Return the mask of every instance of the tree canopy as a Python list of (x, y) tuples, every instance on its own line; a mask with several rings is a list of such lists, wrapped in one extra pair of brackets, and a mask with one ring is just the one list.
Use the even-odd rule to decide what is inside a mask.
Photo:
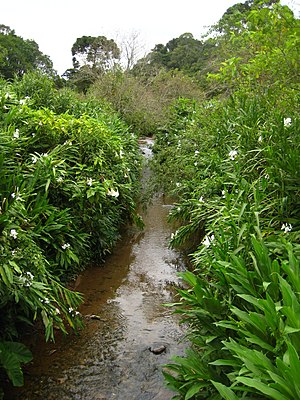
[(164, 68), (167, 70), (173, 70), (177, 69), (188, 73), (192, 73), (200, 69), (206, 56), (206, 52), (208, 47), (208, 44), (194, 38), (191, 33), (184, 33), (177, 38), (174, 38), (165, 45), (161, 44), (157, 44), (151, 52), (144, 59), (139, 61), (139, 66), (143, 65), (150, 69), (155, 67)]
[(115, 68), (119, 61), (121, 52), (119, 48), (113, 39), (108, 39), (104, 36), (99, 36), (95, 37), (91, 36), (81, 36), (83, 37), (77, 38), (71, 49), (73, 58), (73, 69), (66, 71), (64, 75), (81, 91), (85, 92), (92, 83), (104, 73)]
[(85, 65), (87, 65), (94, 69), (100, 70), (101, 72), (106, 71), (110, 69), (119, 61), (120, 57), (120, 50), (117, 45), (113, 39), (108, 39), (104, 36), (99, 36), (95, 37), (89, 36), (82, 36), (76, 40), (72, 47), (73, 65), (75, 69), (77, 69)]
[(16, 75), (20, 77), (26, 72), (34, 70), (39, 70), (49, 75), (53, 75), (54, 74), (52, 62), (49, 57), (41, 52), (37, 43), (33, 40), (26, 40), (21, 37), (16, 35), (14, 30), (5, 25), (0, 25), (0, 76), (6, 79), (13, 79)]

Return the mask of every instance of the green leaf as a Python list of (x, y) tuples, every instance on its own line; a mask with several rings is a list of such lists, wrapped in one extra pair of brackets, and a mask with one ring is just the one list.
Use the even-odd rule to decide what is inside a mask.
[(178, 275), (192, 286), (195, 286), (197, 283), (197, 278), (193, 273), (189, 271), (184, 271), (186, 272), (180, 273)]
[(7, 278), (10, 284), (13, 283), (14, 276), (12, 271), (10, 267), (6, 264), (4, 264), (3, 267), (4, 267)]
[(211, 381), (212, 383), (224, 399), (229, 400), (239, 400), (239, 399), (232, 390), (221, 383), (219, 382)]
[(300, 332), (300, 328), (294, 328), (287, 325), (286, 325), (284, 329), (284, 334), (290, 334)]
[(258, 390), (259, 392), (263, 393), (268, 396), (269, 396), (273, 399), (278, 400), (290, 400), (289, 398), (285, 396), (280, 392), (279, 391), (272, 388), (268, 385), (263, 383), (258, 379), (257, 378), (237, 377), (236, 380), (241, 383), (245, 385), (253, 388)]
[(209, 363), (210, 365), (221, 366), (226, 366), (239, 367), (241, 366), (241, 362), (236, 360), (219, 359)]
[(17, 342), (12, 342), (4, 341), (0, 343), (0, 364), (6, 371), (9, 378), (12, 382), (14, 386), (18, 386), (18, 387), (23, 385), (23, 374), (21, 368), (21, 364), (22, 362), (26, 363), (32, 360), (32, 355), (28, 348), (22, 344)]
[(185, 400), (188, 400), (192, 398), (195, 394), (199, 393), (200, 390), (203, 386), (203, 382), (201, 383), (197, 383), (192, 386), (187, 392), (185, 396)]

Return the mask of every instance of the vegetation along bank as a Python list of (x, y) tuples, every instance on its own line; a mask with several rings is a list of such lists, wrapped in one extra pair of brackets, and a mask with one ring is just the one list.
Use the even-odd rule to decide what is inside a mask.
[[(231, 7), (201, 41), (187, 33), (155, 47), (146, 57), (121, 67), (119, 46), (102, 36), (78, 38), (72, 49), (74, 67), (61, 78), (52, 70), (50, 60), (36, 51), (36, 63), (26, 59), (27, 51), (18, 55), (25, 63), (20, 70), (12, 57), (0, 58), (0, 72), (3, 78), (0, 85), (1, 194), (0, 233), (1, 258), (0, 269), (0, 364), (15, 385), (21, 385), (23, 380), (20, 364), (30, 360), (31, 354), (19, 341), (20, 326), (42, 319), (47, 340), (53, 338), (53, 328), (81, 327), (77, 309), (82, 300), (81, 295), (66, 288), (66, 283), (91, 261), (104, 259), (118, 238), (120, 225), (139, 220), (135, 207), (139, 191), (140, 158), (137, 143), (138, 136), (154, 134), (153, 186), (175, 197), (176, 203), (168, 217), (179, 226), (170, 239), (170, 245), (187, 251), (190, 263), (189, 271), (180, 274), (188, 288), (178, 288), (178, 303), (171, 305), (187, 325), (190, 344), (185, 357), (175, 357), (164, 369), (166, 383), (176, 392), (175, 399), (300, 399), (300, 308), (299, 185), (300, 181), (299, 132), (299, 21), (290, 9), (276, 1), (249, 0)], [(30, 46), (7, 27), (1, 26), (0, 45), (18, 41), (20, 49)]]

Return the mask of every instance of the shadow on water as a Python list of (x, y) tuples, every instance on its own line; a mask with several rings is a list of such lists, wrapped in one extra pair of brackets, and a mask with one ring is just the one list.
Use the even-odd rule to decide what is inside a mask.
[[(156, 196), (143, 215), (145, 226), (143, 232), (130, 228), (113, 252), (107, 259), (103, 267), (92, 267), (81, 274), (76, 283), (76, 290), (84, 293), (85, 301), (80, 310), (86, 325), (78, 336), (71, 334), (53, 344), (44, 344), (32, 338), (34, 361), (30, 366), (26, 366), (26, 387), (12, 391), (6, 399), (36, 400), (41, 399), (51, 400), (56, 399), (69, 400), (73, 399), (92, 400), (116, 399), (121, 400), (170, 400), (174, 394), (165, 387), (161, 371), (163, 364), (170, 361), (170, 356), (184, 353), (183, 333), (176, 317), (169, 308), (163, 307), (162, 304), (174, 301), (175, 292), (173, 286), (178, 283), (177, 271), (183, 269), (183, 264), (178, 253), (168, 248), (168, 241), (172, 231), (167, 222), (167, 215), (171, 205), (165, 204), (163, 196)], [(144, 155), (150, 156), (149, 142), (141, 144)], [(166, 350), (159, 354), (154, 354), (150, 350), (164, 346)]]

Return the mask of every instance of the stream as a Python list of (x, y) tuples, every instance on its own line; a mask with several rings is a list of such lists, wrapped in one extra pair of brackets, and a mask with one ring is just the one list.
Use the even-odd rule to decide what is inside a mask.
[[(184, 333), (177, 316), (173, 314), (171, 309), (162, 305), (174, 301), (175, 293), (174, 286), (178, 284), (177, 272), (184, 269), (184, 264), (179, 253), (168, 248), (171, 229), (167, 222), (167, 215), (172, 205), (165, 203), (164, 196), (156, 195), (143, 215), (145, 227), (142, 231), (130, 226), (103, 266), (94, 266), (86, 270), (78, 277), (75, 289), (84, 295), (85, 301), (80, 310), (84, 320), (84, 327), (78, 336), (71, 332), (67, 337), (59, 337), (55, 343), (44, 343), (33, 335), (31, 339), (34, 361), (25, 368), (25, 386), (6, 393), (5, 400), (58, 400), (111, 400), (171, 400), (175, 393), (166, 388), (162, 374), (163, 364), (168, 363), (173, 355), (182, 355), (186, 346), (183, 341)], [(145, 140), (140, 146), (146, 158), (151, 156), (151, 140)]]

